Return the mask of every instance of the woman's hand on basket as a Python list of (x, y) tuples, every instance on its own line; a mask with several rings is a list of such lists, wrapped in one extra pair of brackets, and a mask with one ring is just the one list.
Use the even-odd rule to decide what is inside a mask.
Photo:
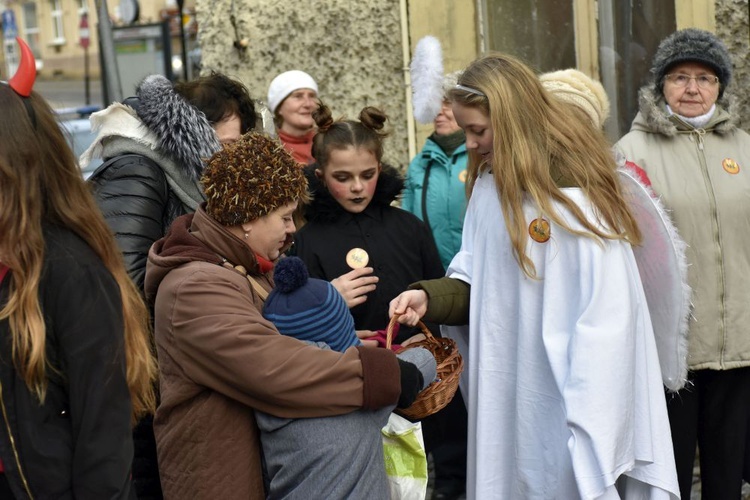
[(398, 315), (397, 321), (408, 326), (415, 326), (426, 313), (429, 298), (424, 290), (409, 290), (402, 293), (390, 302), (389, 311), (389, 317)]
[(359, 305), (367, 300), (367, 294), (375, 290), (376, 285), (379, 280), (377, 276), (372, 275), (373, 267), (365, 267), (353, 270), (331, 281), (331, 283), (342, 296), (349, 308)]
[(369, 330), (356, 330), (356, 334), (358, 338), (362, 341), (362, 345), (367, 346), (374, 347), (378, 347), (379, 345), (378, 341), (374, 339), (370, 339), (368, 338), (377, 335), (377, 332)]

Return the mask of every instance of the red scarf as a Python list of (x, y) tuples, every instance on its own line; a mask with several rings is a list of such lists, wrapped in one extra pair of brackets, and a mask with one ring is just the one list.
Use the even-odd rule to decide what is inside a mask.
[(314, 162), (311, 152), (313, 139), (318, 129), (313, 129), (301, 136), (294, 136), (280, 130), (277, 131), (279, 139), (287, 150), (291, 153), (295, 160), (303, 166)]
[(256, 260), (258, 264), (260, 272), (264, 274), (272, 270), (274, 266), (273, 262), (263, 257), (256, 253), (255, 254)]

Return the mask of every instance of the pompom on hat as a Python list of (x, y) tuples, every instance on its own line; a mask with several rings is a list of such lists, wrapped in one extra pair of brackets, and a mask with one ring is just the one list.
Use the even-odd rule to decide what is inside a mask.
[(362, 344), (356, 334), (353, 318), (343, 298), (331, 283), (320, 279), (310, 278), (304, 262), (297, 257), (287, 257), (278, 262), (274, 270), (275, 287), (266, 300), (263, 309), (263, 316), (274, 324), (281, 334), (294, 337), (302, 341), (324, 342), (330, 346), (332, 350), (343, 352), (349, 347)]
[(280, 74), (273, 79), (269, 87), (267, 103), (268, 107), (272, 113), (276, 112), (277, 108), (287, 96), (296, 90), (301, 89), (311, 89), (318, 93), (318, 87), (315, 81), (308, 73), (298, 70), (291, 70)]
[(235, 226), (257, 219), (289, 203), (308, 200), (307, 182), (304, 171), (279, 142), (261, 134), (251, 132), (214, 154), (208, 161), (201, 178), (206, 198), (206, 213), (218, 222), (226, 226)]
[(723, 96), (724, 89), (729, 85), (732, 75), (732, 63), (728, 50), (722, 41), (713, 34), (707, 31), (693, 28), (687, 28), (673, 33), (664, 39), (660, 44), (653, 59), (651, 71), (654, 76), (656, 89), (659, 94), (663, 94), (663, 84), (665, 75), (674, 65), (684, 62), (695, 62), (703, 64), (713, 69), (720, 82), (719, 98)]
[(610, 103), (603, 86), (598, 81), (594, 80), (576, 69), (566, 69), (540, 75), (539, 79), (546, 90), (559, 100), (576, 105), (588, 115), (595, 128), (600, 129), (609, 115)]

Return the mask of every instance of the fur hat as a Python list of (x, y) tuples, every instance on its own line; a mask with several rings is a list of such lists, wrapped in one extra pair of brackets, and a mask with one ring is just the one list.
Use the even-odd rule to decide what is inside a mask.
[(663, 79), (672, 66), (679, 63), (692, 61), (703, 64), (713, 69), (719, 79), (720, 85), (719, 99), (723, 95), (723, 91), (730, 84), (732, 73), (732, 63), (727, 49), (723, 42), (710, 32), (693, 28), (688, 28), (672, 33), (660, 43), (653, 60), (651, 71), (655, 78), (655, 85), (659, 94), (663, 94)]
[(307, 73), (299, 70), (292, 70), (280, 74), (274, 78), (269, 86), (267, 104), (271, 112), (275, 114), (277, 108), (286, 97), (295, 90), (308, 88), (313, 90), (318, 94), (318, 86), (314, 79)]
[(278, 262), (274, 270), (275, 287), (266, 300), (263, 309), (263, 316), (274, 324), (281, 334), (294, 337), (302, 341), (324, 342), (330, 346), (332, 350), (344, 352), (348, 347), (362, 344), (356, 334), (353, 318), (343, 298), (331, 283), (320, 279), (310, 278), (304, 262), (297, 257), (287, 257)]
[(261, 217), (286, 204), (299, 200), (307, 201), (307, 181), (303, 171), (291, 155), (279, 142), (257, 133), (252, 132), (242, 136), (239, 140), (216, 153), (210, 158), (201, 178), (207, 202), (206, 207), (207, 214), (220, 223), (227, 226), (238, 225)]
[(595, 128), (601, 129), (609, 114), (610, 103), (603, 87), (598, 81), (592, 79), (583, 73), (575, 69), (566, 69), (540, 75), (539, 79), (546, 90), (559, 100), (576, 105), (588, 115)]

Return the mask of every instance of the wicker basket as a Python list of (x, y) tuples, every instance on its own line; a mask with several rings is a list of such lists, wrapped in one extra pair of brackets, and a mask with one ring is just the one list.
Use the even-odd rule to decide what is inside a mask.
[[(413, 420), (419, 420), (435, 413), (446, 406), (453, 398), (458, 387), (460, 375), (463, 369), (463, 360), (453, 339), (434, 337), (424, 323), (419, 322), (418, 326), (427, 339), (410, 344), (398, 352), (415, 347), (424, 347), (434, 355), (437, 363), (437, 380), (420, 392), (413, 404), (405, 409), (395, 409), (396, 413)], [(390, 348), (397, 316), (393, 316), (388, 325), (386, 333), (386, 340), (387, 348)]]

